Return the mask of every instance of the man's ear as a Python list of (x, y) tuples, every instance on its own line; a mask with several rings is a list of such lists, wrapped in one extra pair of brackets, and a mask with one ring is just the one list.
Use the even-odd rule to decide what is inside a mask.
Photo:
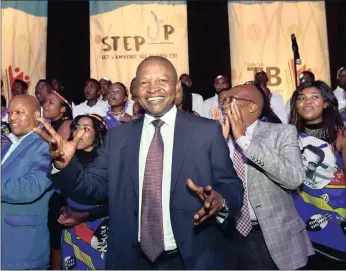
[(61, 114), (62, 113), (65, 113), (66, 111), (66, 107), (64, 106), (63, 105), (60, 109)]
[(176, 86), (176, 94), (178, 91), (182, 86), (181, 87), (181, 82), (182, 81), (178, 80)]
[(254, 113), (259, 110), (259, 108), (257, 104), (253, 103), (252, 102), (249, 106), (249, 112)]
[(37, 109), (34, 113), (34, 115), (35, 119), (41, 116), (41, 112), (38, 110)]

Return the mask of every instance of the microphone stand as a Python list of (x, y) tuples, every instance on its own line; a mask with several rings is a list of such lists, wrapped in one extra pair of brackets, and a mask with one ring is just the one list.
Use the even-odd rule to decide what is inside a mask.
[(297, 60), (295, 52), (294, 55), (294, 73), (295, 85), (296, 90), (298, 86), (297, 73)]
[(302, 63), (300, 61), (299, 50), (295, 35), (293, 33), (291, 36), (292, 44), (292, 48), (294, 59), (294, 74), (295, 86), (297, 89), (298, 85), (297, 70), (297, 64), (298, 64)]

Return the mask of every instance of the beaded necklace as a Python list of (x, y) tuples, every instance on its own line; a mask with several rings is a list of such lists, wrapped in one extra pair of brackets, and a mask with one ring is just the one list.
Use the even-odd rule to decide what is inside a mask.
[(328, 135), (327, 130), (323, 127), (323, 123), (319, 123), (321, 124), (305, 125), (304, 128), (304, 133), (310, 136), (312, 136), (325, 141), (328, 141)]

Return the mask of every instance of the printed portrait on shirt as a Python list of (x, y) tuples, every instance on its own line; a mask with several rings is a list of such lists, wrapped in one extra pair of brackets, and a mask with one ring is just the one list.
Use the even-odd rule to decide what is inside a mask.
[(306, 173), (304, 184), (313, 189), (321, 189), (327, 185), (336, 177), (335, 174), (338, 168), (337, 165), (336, 158), (329, 144), (317, 138), (310, 136), (300, 138), (300, 144), (302, 156), (303, 163)]

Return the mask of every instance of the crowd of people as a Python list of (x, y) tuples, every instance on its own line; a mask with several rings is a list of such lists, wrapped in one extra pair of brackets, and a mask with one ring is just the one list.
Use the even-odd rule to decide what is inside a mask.
[(214, 79), (215, 96), (204, 101), (194, 88), (189, 74), (178, 75), (172, 63), (164, 58), (151, 56), (141, 62), (129, 87), (105, 77), (98, 80), (91, 78), (84, 82), (84, 102), (77, 105), (67, 99), (63, 84), (57, 79), (40, 79), (35, 88), (35, 97), (27, 94), (28, 84), (18, 79), (13, 83), (9, 103), (2, 94), (1, 105), (1, 155), (2, 159), (1, 214), (1, 269), (50, 269), (54, 270), (119, 269), (253, 269), (261, 270), (296, 269), (346, 269), (346, 184), (344, 170), (346, 166), (346, 67), (340, 68), (337, 74), (338, 86), (334, 91), (310, 71), (303, 71), (299, 77), (299, 85), (285, 105), (282, 96), (269, 90), (267, 73), (260, 71), (241, 85), (230, 87), (228, 76), (219, 75)]

